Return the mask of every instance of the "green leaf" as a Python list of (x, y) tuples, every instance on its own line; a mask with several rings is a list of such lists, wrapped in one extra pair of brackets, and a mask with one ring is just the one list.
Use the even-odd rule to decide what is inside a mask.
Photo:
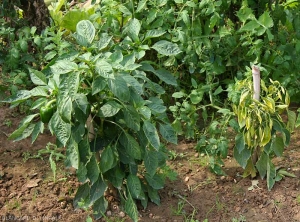
[(162, 136), (165, 140), (174, 144), (177, 144), (177, 137), (176, 133), (171, 124), (160, 124), (162, 123), (159, 124), (160, 128), (159, 129)]
[(94, 95), (103, 90), (104, 90), (107, 84), (107, 80), (101, 76), (97, 76), (95, 80), (93, 81), (92, 86), (92, 95)]
[(141, 158), (141, 150), (138, 143), (135, 139), (135, 138), (131, 136), (131, 135), (127, 133), (123, 133), (120, 138), (120, 141), (123, 146), (128, 154), (133, 158), (136, 159), (140, 160)]
[(126, 109), (123, 110), (124, 115), (124, 119), (126, 123), (127, 127), (128, 127), (132, 129), (137, 132), (140, 130), (140, 116), (136, 109), (134, 107), (130, 106), (126, 106)]
[(136, 204), (133, 200), (131, 194), (130, 196), (130, 191), (127, 196), (127, 200), (125, 202), (125, 211), (131, 219), (135, 222), (139, 221), (138, 220), (138, 212)]
[(178, 46), (177, 44), (169, 42), (170, 41), (163, 40), (161, 40), (157, 42), (151, 47), (154, 49), (159, 53), (166, 56), (171, 56), (179, 54), (181, 51)]
[(142, 193), (142, 189), (140, 180), (136, 175), (130, 174), (129, 175), (127, 178), (127, 187), (129, 191), (133, 198), (138, 199), (144, 199), (139, 195)]
[(239, 31), (242, 32), (246, 32), (248, 31), (253, 32), (256, 28), (260, 27), (260, 24), (255, 20), (253, 20), (249, 22), (244, 25)]
[(176, 92), (172, 94), (172, 97), (175, 98), (182, 98), (186, 96), (187, 95), (183, 92)]
[(28, 135), (28, 132), (32, 132), (34, 128), (34, 124), (33, 124), (30, 126), (29, 126), (31, 122), (38, 114), (33, 114), (25, 117), (20, 123), (17, 130), (16, 130), (7, 138), (16, 141), (20, 140), (26, 135), (29, 136), (30, 134)]
[(71, 121), (71, 117), (73, 108), (71, 98), (69, 97), (64, 97), (62, 101), (61, 100), (59, 104), (58, 105), (58, 111), (61, 117), (65, 122), (70, 123)]
[(68, 167), (72, 167), (76, 169), (80, 168), (79, 167), (79, 154), (78, 145), (76, 141), (73, 137), (71, 137), (67, 144), (66, 149), (66, 156), (65, 165)]
[(89, 109), (89, 104), (90, 104), (87, 99), (86, 95), (82, 94), (77, 94), (76, 93), (74, 102), (79, 109), (85, 114), (87, 114), (89, 112), (88, 107)]
[(130, 20), (125, 27), (124, 32), (125, 33), (133, 40), (135, 41), (139, 41), (139, 40), (138, 36), (141, 28), (141, 25), (138, 19), (134, 18)]
[(76, 173), (77, 178), (79, 182), (84, 183), (87, 181), (87, 170), (85, 164), (84, 164), (81, 162), (80, 162), (77, 170)]
[(94, 203), (100, 198), (104, 196), (104, 193), (107, 188), (107, 185), (105, 181), (104, 182), (101, 176), (99, 176), (98, 180), (91, 186), (90, 195), (90, 200), (92, 204)]
[(96, 201), (93, 205), (93, 213), (94, 211), (93, 215), (96, 220), (100, 219), (104, 214), (105, 216), (105, 213), (108, 207), (108, 202), (104, 196), (102, 197)]
[(3, 102), (8, 103), (12, 103), (12, 104), (21, 102), (26, 100), (30, 98), (31, 96), (31, 92), (27, 90), (18, 90), (16, 94), (9, 97), (2, 101)]
[(44, 127), (44, 123), (40, 121), (37, 123), (36, 123), (34, 128), (32, 132), (32, 145), (36, 140), (37, 138), (40, 133), (43, 133)]
[(19, 141), (28, 137), (31, 135), (35, 127), (35, 124), (28, 124), (27, 126), (26, 124), (26, 128), (24, 124), (21, 128), (20, 128), (12, 133), (9, 137), (9, 139), (16, 141), (14, 142)]
[(154, 29), (156, 30), (148, 30), (146, 33), (143, 41), (147, 40), (147, 39), (159, 37), (165, 34), (166, 32), (167, 31), (160, 30)]
[(140, 95), (144, 94), (143, 84), (139, 83), (137, 79), (132, 76), (128, 75), (125, 75), (121, 77), (123, 77), (123, 78), (129, 86), (133, 88), (136, 93)]
[(287, 111), (288, 117), (287, 129), (291, 132), (294, 130), (296, 122), (296, 113), (293, 111), (289, 110)]
[(81, 20), (81, 21), (77, 23), (76, 27), (76, 31), (77, 35), (78, 35), (82, 36), (87, 43), (90, 44), (93, 42), (95, 35), (96, 30), (95, 29), (94, 25), (88, 20)]
[(270, 16), (268, 11), (265, 11), (259, 18), (258, 20), (260, 24), (266, 28), (271, 28), (274, 24), (272, 19), (271, 16)]
[(47, 80), (45, 75), (41, 72), (33, 69), (29, 69), (30, 76), (31, 80), (35, 85), (39, 85), (43, 86), (47, 85)]
[(105, 173), (106, 178), (113, 184), (113, 186), (117, 188), (117, 189), (121, 189), (125, 175), (124, 171), (121, 169), (120, 169), (118, 165), (117, 166), (110, 170)]
[(192, 90), (191, 94), (190, 95), (191, 102), (196, 105), (197, 104), (202, 101), (204, 93), (203, 91), (196, 90)]
[(164, 186), (164, 180), (162, 176), (158, 174), (155, 174), (152, 178), (150, 175), (146, 174), (145, 177), (148, 183), (152, 188), (157, 189), (155, 190), (162, 189)]
[(239, 155), (245, 148), (245, 144), (244, 135), (241, 133), (239, 133), (235, 138), (235, 143), (236, 149), (238, 152)]
[[(88, 19), (89, 16), (87, 12), (83, 10), (68, 10), (64, 16), (62, 17), (60, 25), (65, 28), (74, 32), (75, 30), (76, 32), (76, 26), (80, 20)], [(65, 1), (61, 1), (63, 6)]]
[(55, 112), (50, 121), (49, 124), (52, 130), (56, 136), (59, 141), (65, 146), (69, 139), (71, 134), (71, 124), (69, 124), (63, 121), (58, 112)]
[(117, 97), (122, 101), (127, 102), (130, 100), (130, 92), (126, 82), (121, 76), (116, 76), (115, 79), (109, 79), (108, 81), (108, 85), (113, 94)]
[(98, 179), (100, 174), (100, 170), (96, 159), (95, 155), (92, 155), (89, 162), (88, 162), (86, 166), (87, 170), (87, 177), (89, 178), (91, 185), (95, 183)]
[(103, 105), (99, 110), (98, 115), (100, 117), (111, 117), (117, 114), (122, 107), (122, 105), (114, 101), (109, 101)]
[(150, 198), (152, 202), (158, 205), (160, 205), (160, 198), (158, 192), (158, 190), (151, 188), (153, 187), (148, 186), (148, 190), (147, 188), (149, 197)]
[(255, 19), (255, 17), (252, 12), (252, 9), (251, 9), (247, 7), (243, 7), (236, 13), (241, 22), (243, 22), (243, 23), (250, 19), (251, 20)]
[(65, 74), (71, 72), (72, 72), (78, 69), (77, 63), (66, 60), (58, 60), (54, 65), (50, 66), (51, 72), (54, 74)]
[(267, 165), (269, 161), (269, 156), (264, 152), (262, 152), (257, 162), (256, 163), (256, 167), (262, 179), (264, 178), (267, 172)]
[(148, 0), (142, 0), (138, 2), (138, 7), (137, 5), (136, 13), (140, 12), (144, 9), (146, 9), (144, 8), (148, 5), (146, 4)]
[(276, 136), (275, 139), (273, 139), (271, 146), (271, 148), (274, 152), (276, 155), (277, 156), (282, 156), (284, 149), (284, 142), (282, 137)]
[(104, 150), (103, 150), (101, 154), (100, 169), (102, 173), (104, 173), (116, 166), (117, 162), (116, 156), (115, 156), (113, 148), (110, 146), (106, 146)]
[(98, 50), (100, 50), (104, 49), (108, 46), (111, 41), (111, 40), (113, 37), (114, 36), (110, 36), (106, 33), (101, 33), (100, 39), (97, 44)]
[(83, 202), (86, 205), (88, 205), (89, 201), (90, 191), (90, 187), (88, 183), (84, 183), (86, 184), (81, 185), (78, 189), (74, 198), (73, 205), (75, 209), (82, 207), (81, 203)]
[(177, 82), (175, 77), (168, 71), (164, 69), (158, 69), (160, 70), (156, 70), (155, 69), (154, 74), (157, 76), (163, 81), (168, 84), (175, 86), (177, 86)]
[(139, 108), (138, 107), (138, 112), (147, 120), (149, 120), (151, 117), (151, 112), (150, 108), (147, 107), (147, 106), (143, 106)]
[(249, 158), (251, 157), (251, 151), (247, 148), (244, 149), (239, 152), (237, 146), (235, 146), (234, 149), (234, 157), (239, 164), (245, 169), (246, 166)]
[(38, 86), (30, 90), (31, 96), (34, 97), (47, 97), (48, 95), (48, 87), (46, 86)]
[(164, 113), (166, 112), (166, 108), (163, 103), (163, 100), (160, 99), (156, 97), (150, 97), (147, 101), (147, 105), (153, 113), (157, 114), (160, 113)]
[(114, 79), (114, 76), (112, 72), (113, 70), (112, 65), (107, 62), (103, 60), (99, 60), (96, 62), (96, 66), (95, 69), (98, 74), (103, 77), (107, 79), (108, 78)]
[(271, 161), (270, 159), (267, 163), (267, 184), (268, 190), (271, 190), (275, 183), (276, 174), (276, 170), (274, 165)]
[(143, 130), (147, 138), (152, 146), (157, 150), (161, 149), (160, 148), (160, 141), (155, 125), (150, 122), (151, 121), (145, 120), (143, 126)]
[(144, 162), (147, 172), (150, 176), (151, 177), (153, 177), (154, 176), (156, 172), (158, 167), (158, 163), (157, 152), (152, 150), (148, 151), (145, 152)]
[(47, 53), (44, 58), (46, 61), (49, 61), (53, 59), (57, 54), (57, 52), (55, 51), (51, 51)]

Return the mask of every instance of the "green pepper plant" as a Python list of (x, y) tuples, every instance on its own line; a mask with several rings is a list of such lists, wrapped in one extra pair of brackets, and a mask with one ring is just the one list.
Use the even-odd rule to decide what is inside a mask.
[[(277, 175), (276, 168), (272, 161), (273, 156), (282, 156), (284, 149), (290, 143), (290, 137), (295, 125), (296, 115), (294, 111), (289, 110), (290, 97), (286, 89), (277, 81), (270, 80), (269, 86), (262, 79), (260, 82), (261, 93), (257, 96), (253, 97), (257, 88), (253, 84), (251, 71), (248, 67), (248, 71), (245, 79), (237, 81), (233, 87), (229, 90), (229, 97), (233, 105), (233, 111), (237, 118), (239, 126), (238, 134), (235, 139), (234, 156), (237, 161), (244, 169), (244, 176), (248, 176), (255, 177), (258, 173), (262, 178), (267, 177), (267, 183), (268, 189), (272, 188), (276, 180), (280, 180), (280, 175)], [(287, 120), (281, 115), (283, 114), (287, 115)]]
[[(54, 58), (44, 70), (29, 69), (31, 81), (37, 86), (30, 90), (21, 90), (4, 100), (14, 106), (30, 99), (34, 100), (30, 109), (38, 113), (27, 115), (21, 122), (18, 129), (10, 135), (10, 139), (19, 140), (31, 135), (33, 143), (46, 126), (57, 137), (57, 147), (66, 147), (66, 166), (77, 169), (77, 176), (81, 184), (74, 198), (74, 206), (86, 209), (92, 208), (96, 219), (102, 217), (108, 206), (104, 193), (110, 188), (117, 190), (125, 211), (134, 221), (138, 221), (137, 201), (146, 207), (149, 200), (157, 204), (161, 203), (158, 190), (164, 187), (165, 180), (169, 173), (173, 175), (165, 164), (168, 157), (164, 142), (177, 143), (177, 136), (170, 123), (166, 113), (166, 108), (160, 96), (166, 92), (161, 86), (151, 80), (146, 76), (150, 73), (166, 83), (176, 86), (176, 80), (167, 70), (161, 69), (158, 65), (142, 59), (150, 47), (142, 43), (143, 38), (151, 39), (159, 36), (159, 31), (153, 30), (149, 31), (146, 36), (139, 36), (140, 21), (132, 19), (125, 25), (122, 37), (113, 35), (114, 31), (108, 25), (108, 30), (94, 27), (100, 27), (87, 20), (81, 20), (76, 27), (76, 32), (72, 34), (73, 38), (63, 54)], [(162, 55), (175, 55), (181, 52), (172, 44), (167, 41), (158, 41), (151, 47)]]

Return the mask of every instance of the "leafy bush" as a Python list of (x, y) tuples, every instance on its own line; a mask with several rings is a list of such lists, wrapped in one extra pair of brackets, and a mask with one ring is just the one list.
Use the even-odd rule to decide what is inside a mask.
[[(135, 29), (139, 24), (138, 20), (133, 20), (128, 23), (124, 33), (127, 37), (121, 41), (115, 42), (113, 36), (103, 30), (96, 30), (91, 22), (87, 20), (81, 20), (77, 25), (76, 32), (73, 36), (75, 41), (63, 54), (53, 61), (48, 75), (38, 70), (30, 69), (30, 76), (33, 83), (38, 86), (30, 90), (22, 90), (4, 101), (15, 105), (31, 98), (35, 99), (30, 109), (35, 110), (43, 109), (43, 113), (30, 114), (20, 124), (19, 128), (10, 135), (10, 139), (19, 140), (32, 135), (32, 143), (44, 129), (46, 120), (35, 122), (39, 115), (50, 115), (48, 126), (50, 130), (57, 138), (57, 143), (61, 146), (66, 146), (66, 162), (67, 166), (76, 168), (79, 181), (83, 183), (77, 192), (74, 202), (75, 207), (87, 208), (93, 205), (96, 218), (100, 218), (107, 207), (104, 191), (111, 185), (117, 189), (125, 204), (125, 210), (132, 219), (137, 220), (137, 210), (133, 199), (140, 200), (143, 206), (147, 206), (148, 198), (159, 205), (158, 189), (163, 188), (166, 175), (163, 171), (167, 157), (166, 151), (160, 140), (177, 144), (177, 137), (166, 115), (166, 108), (159, 96), (166, 91), (147, 77), (146, 72), (151, 72), (166, 82), (176, 85), (176, 80), (169, 73), (159, 69), (157, 70), (147, 62), (138, 62), (149, 48), (139, 49), (132, 39), (139, 38), (139, 29)], [(50, 103), (56, 103), (54, 112), (45, 113), (45, 109), (50, 109)], [(148, 32), (147, 38), (154, 38), (156, 32), (153, 30)], [(160, 51), (160, 44), (165, 45), (169, 42), (158, 43), (154, 46)]]

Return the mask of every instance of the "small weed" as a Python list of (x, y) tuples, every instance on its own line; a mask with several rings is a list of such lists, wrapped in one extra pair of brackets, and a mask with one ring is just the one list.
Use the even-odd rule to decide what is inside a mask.
[(183, 208), (184, 208), (185, 204), (186, 203), (182, 200), (180, 200), (177, 205), (177, 208), (176, 209), (172, 207), (171, 206), (172, 210), (172, 213), (176, 216), (181, 216), (185, 214), (185, 212)]
[(7, 127), (11, 127), (12, 125), (12, 121), (9, 119), (5, 119), (2, 125), (6, 125)]
[(296, 198), (296, 202), (299, 206), (300, 204), (300, 196), (299, 194)]
[(240, 215), (240, 217), (238, 218), (234, 218), (233, 217), (232, 222), (246, 222), (246, 219), (244, 215)]
[(175, 160), (179, 157), (180, 159), (181, 157), (181, 159), (185, 157), (187, 155), (184, 153), (179, 153), (174, 150), (170, 150), (169, 153), (169, 159), (174, 161)]

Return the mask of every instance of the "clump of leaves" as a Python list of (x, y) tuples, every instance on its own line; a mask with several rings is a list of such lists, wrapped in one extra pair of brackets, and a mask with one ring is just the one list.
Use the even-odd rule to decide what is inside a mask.
[[(269, 80), (269, 86), (261, 79), (261, 87), (262, 91), (260, 97), (260, 101), (253, 99), (253, 83), (250, 69), (249, 68), (245, 79), (236, 82), (234, 87), (233, 87), (236, 92), (241, 92), (240, 95), (233, 92), (230, 93), (230, 98), (233, 99), (233, 110), (237, 118), (239, 126), (239, 130), (235, 139), (236, 143), (234, 150), (234, 156), (238, 163), (245, 169), (244, 176), (248, 176), (255, 177), (258, 173), (262, 178), (267, 177), (267, 182), (268, 190), (272, 188), (276, 180), (276, 170), (274, 165), (271, 160), (275, 156), (282, 156), (285, 147), (289, 145), (291, 133), (295, 126), (296, 114), (292, 111), (288, 109), (290, 101), (289, 95), (286, 89), (277, 81)], [(282, 114), (286, 114), (287, 118), (283, 118)], [(238, 101), (236, 98), (237, 94), (239, 97)]]

